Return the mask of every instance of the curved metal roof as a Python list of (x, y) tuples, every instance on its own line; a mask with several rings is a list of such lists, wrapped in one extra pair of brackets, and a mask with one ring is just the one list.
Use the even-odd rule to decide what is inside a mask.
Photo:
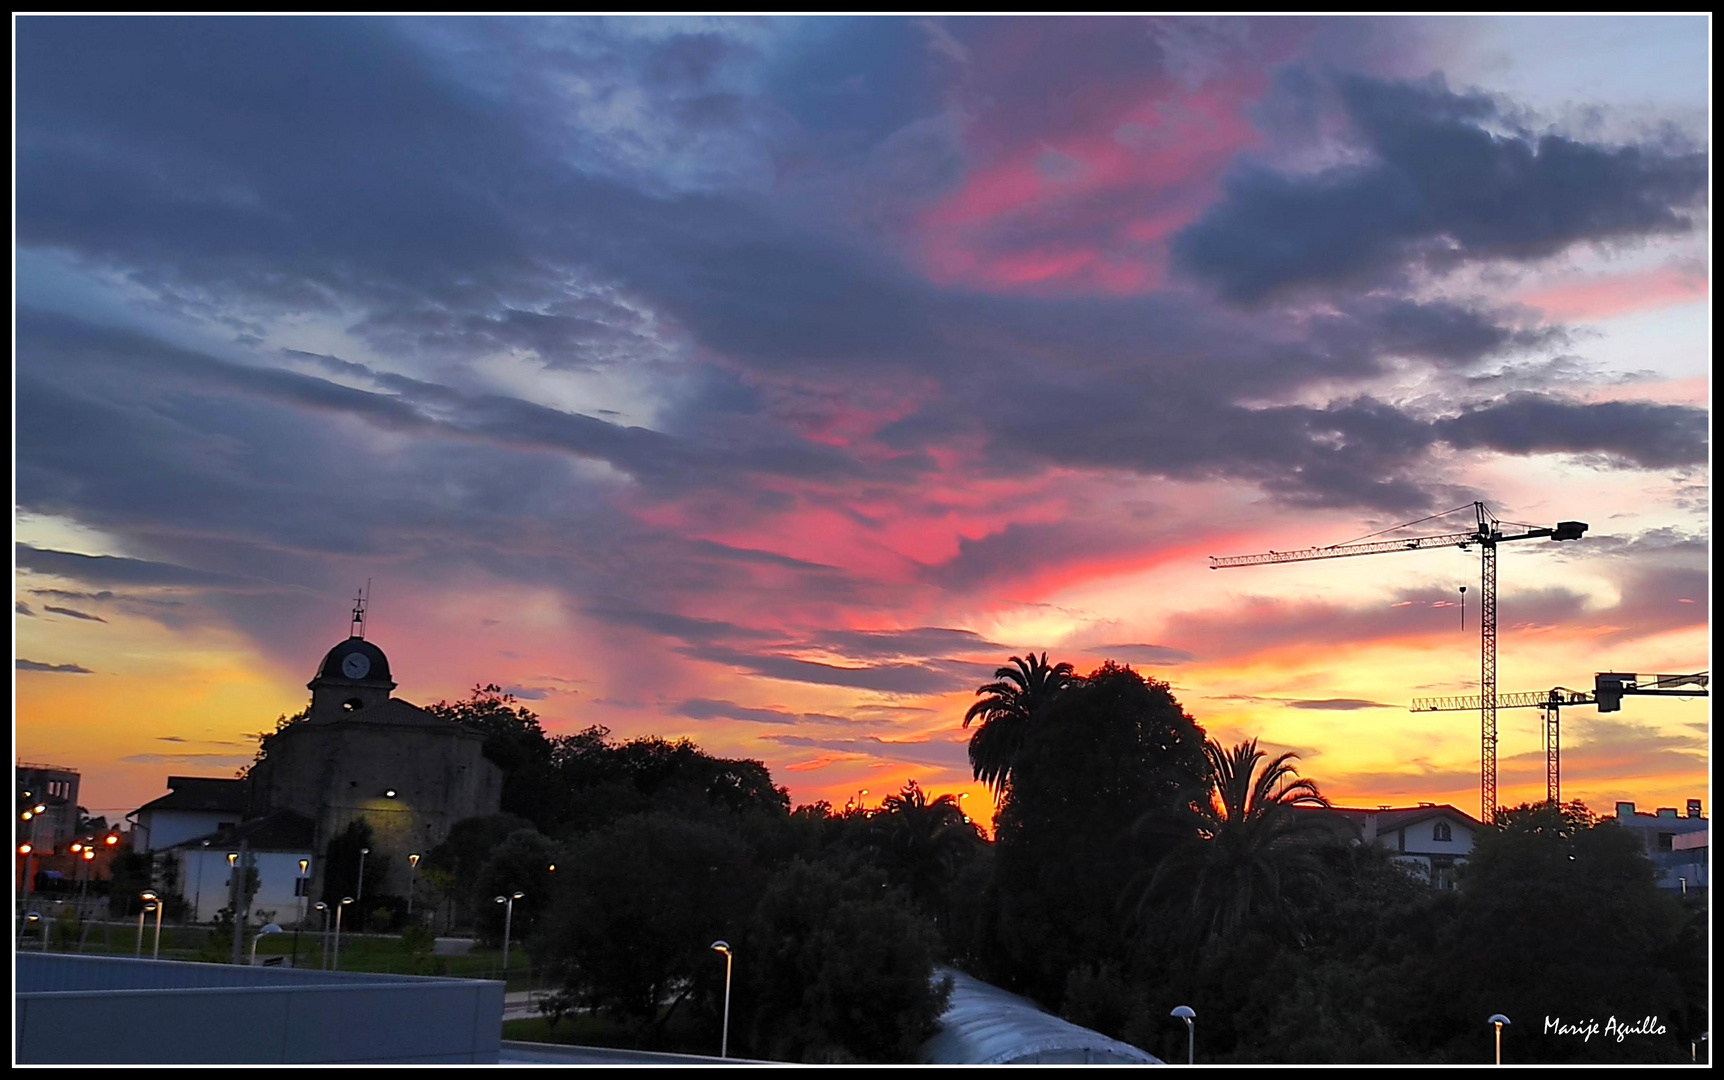
[(935, 977), (948, 976), (954, 981), (948, 1007), (939, 1022), (939, 1032), (922, 1047), (922, 1061), (935, 1064), (1164, 1064), (1159, 1059), (1138, 1048), (1053, 1016), (1031, 1001), (951, 969), (937, 969)]

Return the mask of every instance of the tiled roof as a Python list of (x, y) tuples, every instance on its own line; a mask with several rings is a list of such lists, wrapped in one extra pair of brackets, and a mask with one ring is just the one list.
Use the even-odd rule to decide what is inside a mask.
[(166, 781), (171, 793), (145, 804), (137, 812), (154, 810), (207, 811), (243, 813), (248, 803), (244, 781), (239, 779), (200, 777), (170, 777)]
[(252, 851), (311, 851), (315, 836), (315, 822), (290, 810), (278, 810), (266, 815), (239, 823), (203, 837), (188, 840), (175, 846), (181, 848), (219, 847), (231, 849), (236, 848), (243, 839)]

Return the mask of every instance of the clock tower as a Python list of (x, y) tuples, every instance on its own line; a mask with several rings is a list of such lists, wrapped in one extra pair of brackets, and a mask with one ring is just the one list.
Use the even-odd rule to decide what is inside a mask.
[(327, 653), (315, 676), (307, 685), (312, 692), (311, 718), (319, 718), (377, 710), (389, 701), (390, 693), (396, 686), (390, 675), (388, 660), (380, 648), (355, 635), (338, 644)]

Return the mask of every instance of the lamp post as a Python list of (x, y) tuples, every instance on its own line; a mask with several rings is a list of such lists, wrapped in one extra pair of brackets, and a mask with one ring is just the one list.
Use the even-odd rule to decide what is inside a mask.
[(1697, 1062), (1697, 1047), (1698, 1043), (1708, 1041), (1709, 1033), (1702, 1032), (1697, 1039), (1691, 1041), (1691, 1062)]
[(356, 917), (361, 917), (363, 927), (362, 911), (363, 889), (363, 878), (366, 858), (369, 853), (369, 848), (361, 847), (360, 852), (358, 879), (354, 901), (356, 908)]
[[(153, 890), (147, 890), (140, 895), (147, 902), (145, 910), (154, 910), (155, 916), (155, 923), (152, 959), (159, 959), (159, 952), (161, 932), (162, 915), (165, 904)], [(142, 925), (140, 922), (140, 951), (141, 949), (141, 935)]]
[(1188, 1035), (1188, 1065), (1194, 1065), (1194, 1022), (1196, 1015), (1193, 1009), (1185, 1005), (1181, 1005), (1174, 1008), (1170, 1013), (1171, 1017), (1180, 1019), (1186, 1024)]
[(297, 967), (297, 954), (300, 931), (306, 916), (305, 906), (309, 888), (308, 877), (309, 859), (303, 859), (298, 860), (299, 873), (296, 882), (299, 904), (299, 918), (296, 923), (292, 948), (292, 966)]
[(728, 1041), (728, 1020), (730, 996), (733, 954), (731, 949), (727, 942), (721, 939), (711, 944), (710, 948), (724, 955), (726, 962), (725, 989), (722, 1026), (721, 1031), (721, 1058), (727, 1057)]
[(1502, 1065), (1502, 1034), (1504, 1026), (1511, 1023), (1510, 1019), (1501, 1013), (1491, 1015), (1487, 1022), (1493, 1025), (1495, 1036), (1495, 1064)]
[(407, 906), (407, 913), (409, 924), (411, 921), (416, 883), (416, 868), (421, 856), (417, 853), (410, 853), (408, 857), (410, 868), (410, 885)]
[(254, 937), (250, 952), (250, 966), (257, 966), (257, 947), (263, 936), (282, 933), (282, 928), (274, 923), (268, 923), (262, 927)]
[(494, 902), (506, 905), (506, 914), (502, 956), (503, 977), (506, 984), (508, 969), (508, 959), (512, 921), (512, 909), (514, 901), (523, 897), (524, 893), (516, 891), (507, 897), (503, 896), (494, 897)]
[(329, 964), (329, 905), (321, 901), (314, 905), (314, 909), (323, 913), (323, 928), (321, 942), (320, 968), (327, 971)]
[[(144, 934), (146, 916), (149, 912), (159, 910), (159, 906), (153, 892), (146, 892), (142, 895), (145, 902), (140, 911), (139, 917), (138, 932), (135, 950), (135, 958), (141, 958), (141, 951)], [(159, 947), (159, 933), (158, 935), (158, 949)]]
[(34, 922), (41, 921), (41, 916), (36, 911), (28, 911), (25, 915), (20, 929), (19, 940), (20, 951), (25, 937), (26, 937), (29, 925)]
[(339, 949), (342, 915), (344, 906), (355, 903), (354, 897), (343, 897), (336, 908), (335, 923), (334, 945), (332, 963), (332, 969), (339, 970)]
[(192, 913), (192, 922), (201, 924), (201, 877), (210, 841), (206, 839), (201, 841), (201, 845), (197, 853), (197, 873), (194, 894), (194, 905)]

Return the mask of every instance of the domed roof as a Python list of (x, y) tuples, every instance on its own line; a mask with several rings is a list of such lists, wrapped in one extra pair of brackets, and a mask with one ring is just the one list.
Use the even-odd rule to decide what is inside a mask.
[(387, 657), (379, 648), (370, 642), (355, 636), (338, 644), (327, 653), (309, 687), (315, 688), (319, 685), (336, 684), (393, 688), (396, 684), (391, 679)]

